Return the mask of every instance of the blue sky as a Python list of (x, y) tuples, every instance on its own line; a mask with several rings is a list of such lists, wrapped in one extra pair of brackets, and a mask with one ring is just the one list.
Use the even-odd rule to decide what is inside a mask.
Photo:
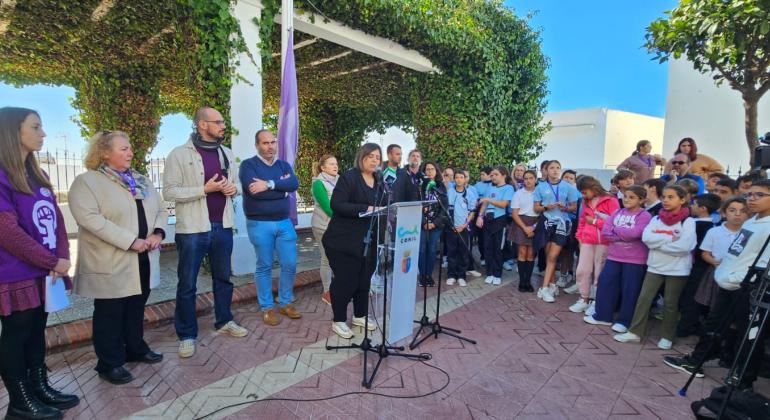
[[(553, 111), (595, 107), (605, 107), (663, 117), (665, 110), (667, 67), (654, 62), (643, 48), (645, 28), (651, 21), (676, 5), (676, 0), (625, 1), (613, 0), (591, 0), (582, 2), (566, 0), (506, 0), (506, 5), (514, 8), (517, 14), (523, 16), (532, 11), (538, 12), (531, 22), (532, 26), (542, 30), (543, 50), (550, 60), (548, 110)], [(85, 145), (73, 120), (77, 115), (69, 103), (75, 91), (68, 87), (33, 86), (20, 89), (0, 83), (0, 106), (23, 106), (40, 111), (48, 135), (47, 146), (51, 150), (64, 148), (64, 135), (70, 150), (79, 151)], [(190, 130), (190, 121), (180, 115), (163, 117), (158, 145), (152, 153), (153, 158), (165, 156), (172, 147), (182, 142)]]

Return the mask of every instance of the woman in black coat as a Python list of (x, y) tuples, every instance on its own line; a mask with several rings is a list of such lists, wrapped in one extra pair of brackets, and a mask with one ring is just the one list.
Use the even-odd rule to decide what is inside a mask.
[(377, 144), (367, 143), (360, 147), (355, 157), (354, 168), (347, 171), (340, 176), (331, 198), (331, 206), (333, 214), (322, 240), (334, 277), (330, 286), (333, 315), (332, 331), (346, 340), (354, 336), (346, 322), (348, 302), (353, 299), (354, 313), (352, 324), (358, 326), (368, 325), (369, 330), (375, 330), (374, 323), (365, 319), (368, 313), (368, 296), (371, 278), (376, 266), (376, 240), (369, 246), (367, 255), (364, 255), (364, 243), (370, 224), (370, 218), (358, 217), (360, 213), (374, 210), (382, 193), (375, 177), (375, 172), (381, 162), (381, 149)]

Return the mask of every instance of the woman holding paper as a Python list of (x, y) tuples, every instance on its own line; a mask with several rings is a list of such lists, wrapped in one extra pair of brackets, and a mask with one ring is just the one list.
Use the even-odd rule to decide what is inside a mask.
[(79, 397), (60, 393), (49, 386), (44, 360), (46, 348), (45, 333), (47, 318), (43, 302), (45, 278), (50, 275), (55, 279), (63, 277), (67, 288), (71, 288), (67, 273), (70, 267), (68, 241), (63, 218), (47, 175), (41, 170), (34, 153), (41, 150), (45, 136), (39, 114), (29, 109), (10, 107), (0, 108), (0, 215), (0, 375), (9, 397), (7, 418), (57, 419), (62, 417), (61, 411), (75, 406), (79, 403)]
[(91, 139), (84, 161), (87, 172), (76, 177), (69, 192), (70, 209), (79, 227), (78, 256), (75, 275), (74, 290), (78, 295), (94, 298), (93, 329), (93, 342), (98, 361), (96, 368), (100, 377), (114, 384), (128, 383), (134, 378), (123, 366), (126, 362), (159, 363), (163, 355), (151, 350), (143, 338), (143, 313), (150, 291), (152, 273), (157, 278), (159, 247), (165, 235), (163, 228), (167, 214), (160, 196), (149, 179), (131, 169), (133, 155), (128, 135), (120, 131), (102, 131)]
[(359, 148), (356, 154), (353, 168), (343, 173), (339, 178), (331, 197), (331, 207), (333, 214), (322, 240), (324, 248), (334, 275), (330, 287), (333, 316), (332, 331), (342, 338), (349, 339), (353, 337), (353, 333), (347, 323), (347, 306), (352, 299), (354, 308), (352, 321), (353, 325), (362, 327), (366, 325), (370, 330), (375, 330), (375, 325), (371, 320), (367, 321), (369, 289), (372, 275), (375, 269), (377, 245), (376, 225), (370, 237), (370, 245), (366, 249), (365, 242), (372, 221), (371, 217), (360, 217), (359, 213), (372, 212), (382, 201), (382, 179), (376, 171), (381, 162), (381, 149), (376, 143), (366, 143)]

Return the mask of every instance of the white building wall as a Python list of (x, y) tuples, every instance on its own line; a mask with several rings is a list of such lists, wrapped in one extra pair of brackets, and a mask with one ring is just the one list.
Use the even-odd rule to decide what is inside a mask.
[[(731, 174), (737, 174), (739, 167), (745, 172), (749, 165), (750, 152), (746, 144), (744, 132), (744, 115), (743, 102), (738, 92), (731, 89), (726, 83), (719, 87), (715, 85), (711, 75), (701, 74), (694, 70), (690, 62), (682, 59), (670, 61), (664, 136), (664, 148), (666, 155), (670, 155), (682, 137), (691, 137), (697, 141), (699, 151), (716, 159), (726, 167), (729, 165)], [(770, 94), (766, 94), (760, 102), (758, 131), (760, 135), (770, 130)]]
[(544, 121), (551, 121), (552, 129), (543, 138), (545, 146), (542, 153), (532, 162), (532, 166), (539, 166), (540, 162), (547, 159), (554, 159), (559, 160), (563, 168), (604, 168), (604, 156), (603, 152), (608, 110), (600, 108), (592, 108), (558, 112), (552, 112), (544, 114)]

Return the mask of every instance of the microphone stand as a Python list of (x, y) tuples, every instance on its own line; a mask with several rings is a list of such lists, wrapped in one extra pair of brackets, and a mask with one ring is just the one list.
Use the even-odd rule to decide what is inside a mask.
[[(388, 268), (390, 251), (390, 231), (386, 228), (385, 239), (385, 251), (383, 277), (383, 320), (381, 328), (381, 343), (373, 346), (368, 334), (368, 313), (365, 317), (364, 329), (364, 337), (361, 343), (352, 343), (346, 346), (326, 346), (326, 350), (349, 349), (359, 349), (363, 351), (363, 361), (362, 386), (371, 389), (375, 377), (384, 359), (390, 356), (403, 357), (412, 360), (430, 360), (432, 356), (426, 353), (420, 354), (411, 354), (395, 352), (391, 350), (403, 351), (405, 346), (392, 346), (386, 345), (387, 318)], [(369, 253), (375, 219), (379, 228), (381, 212), (377, 209), (377, 205), (381, 204), (383, 199), (387, 197), (386, 225), (390, 219), (392, 194), (386, 193), (383, 180), (374, 176), (377, 183), (375, 191), (375, 215), (370, 216), (370, 222), (368, 231), (364, 241), (364, 259), (372, 257)], [(369, 377), (368, 372), (368, 356), (369, 352), (377, 354), (378, 359)], [(375, 252), (374, 258), (378, 258), (378, 252)]]
[[(427, 316), (427, 288), (423, 286), (423, 314), (420, 320), (413, 321), (421, 326), (418, 330), (409, 346), (410, 349), (414, 349), (432, 335), (437, 339), (439, 334), (445, 334), (470, 343), (476, 345), (477, 341), (459, 335), (461, 330), (444, 326), (439, 323), (442, 280), (441, 275), (443, 269), (439, 269), (435, 316), (435, 320), (431, 323)], [(453, 226), (453, 219), (448, 210), (440, 200), (436, 200), (450, 222)], [(468, 248), (468, 244), (462, 236), (452, 227), (452, 232), (460, 238), (464, 247)], [(429, 333), (421, 337), (423, 329), (429, 327), (430, 329)], [(445, 244), (440, 240), (440, 245), (439, 250), (442, 251)], [(434, 188), (434, 191), (438, 194), (447, 196), (439, 190)], [(434, 254), (433, 259), (437, 258)], [(438, 255), (442, 255), (441, 251)]]

